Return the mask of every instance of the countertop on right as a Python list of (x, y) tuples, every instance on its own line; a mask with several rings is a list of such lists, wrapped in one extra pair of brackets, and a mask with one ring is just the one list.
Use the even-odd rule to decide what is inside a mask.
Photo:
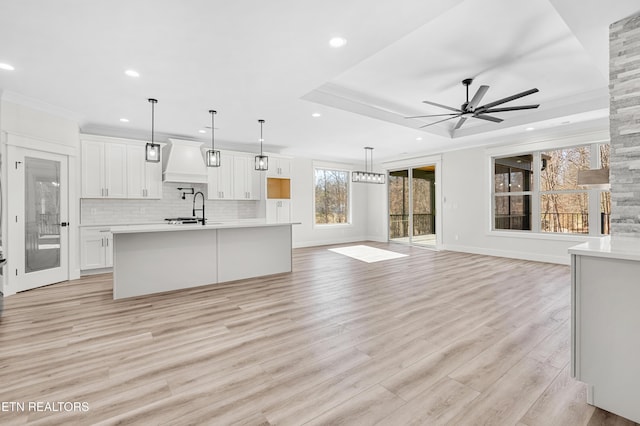
[(586, 256), (612, 258), (636, 261), (640, 261), (640, 238), (620, 237), (604, 237), (598, 240), (586, 242), (572, 247), (567, 251), (571, 254)]

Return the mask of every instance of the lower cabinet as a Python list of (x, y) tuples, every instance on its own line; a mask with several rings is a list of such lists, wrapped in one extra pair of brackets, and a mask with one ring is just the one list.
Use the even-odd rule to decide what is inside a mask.
[(291, 203), (290, 199), (268, 199), (266, 203), (266, 223), (290, 223), (291, 215)]
[(638, 365), (638, 355), (640, 351), (640, 311), (637, 303), (640, 298), (640, 287), (638, 279), (640, 275), (640, 259), (633, 259), (633, 251), (623, 253), (612, 250), (599, 256), (572, 253), (572, 355), (571, 360), (572, 376), (581, 381), (587, 383), (587, 402), (591, 404), (636, 422), (640, 422), (640, 407), (638, 396), (638, 383), (640, 383), (640, 369)]
[(105, 227), (89, 228), (82, 228), (80, 232), (80, 270), (87, 270), (103, 268), (108, 268), (113, 266), (113, 237), (109, 227)]

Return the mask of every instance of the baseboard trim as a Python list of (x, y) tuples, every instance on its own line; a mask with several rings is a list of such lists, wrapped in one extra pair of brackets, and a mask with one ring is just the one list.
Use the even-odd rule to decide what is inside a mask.
[(468, 253), (484, 255), (517, 259), (559, 264), (570, 265), (570, 256), (568, 253), (564, 256), (551, 255), (523, 252), (502, 250), (465, 246), (445, 244), (440, 250), (444, 250)]

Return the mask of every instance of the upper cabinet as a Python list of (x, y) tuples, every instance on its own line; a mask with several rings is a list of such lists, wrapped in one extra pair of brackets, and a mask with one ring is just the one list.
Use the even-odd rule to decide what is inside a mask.
[(233, 188), (233, 170), (234, 164), (233, 159), (226, 155), (222, 154), (221, 162), (219, 167), (207, 167), (208, 179), (207, 185), (208, 199), (213, 200), (230, 200), (234, 199)]
[(145, 161), (144, 142), (96, 136), (83, 135), (81, 146), (81, 198), (149, 198), (160, 199), (162, 195), (162, 163), (149, 163)]
[(158, 199), (162, 198), (162, 162), (147, 162), (145, 158), (145, 145), (139, 144), (134, 145), (127, 145), (127, 182), (128, 198)]
[(233, 179), (234, 185), (234, 198), (238, 200), (260, 200), (260, 194), (261, 172), (254, 169), (254, 157), (247, 155), (233, 155), (234, 167)]
[(127, 172), (126, 168), (127, 154), (127, 145), (123, 143), (109, 143), (83, 140), (82, 145), (82, 154), (81, 177), (82, 186), (81, 193), (83, 198), (127, 198)]
[(221, 151), (221, 163), (220, 167), (208, 167), (208, 199), (225, 200), (261, 200), (261, 172), (254, 170), (254, 157), (250, 155), (237, 152)]
[(287, 158), (269, 156), (269, 166), (267, 172), (267, 177), (291, 177), (291, 159)]

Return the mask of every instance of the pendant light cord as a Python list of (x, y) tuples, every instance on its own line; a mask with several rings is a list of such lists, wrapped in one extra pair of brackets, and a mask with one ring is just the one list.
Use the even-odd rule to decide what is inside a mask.
[[(365, 147), (365, 172), (373, 172), (373, 148), (371, 147)], [(370, 166), (371, 170), (369, 170), (369, 166), (368, 162), (370, 156), (370, 160), (371, 164)]]
[(151, 143), (154, 144), (154, 109), (155, 105), (157, 102), (157, 100), (151, 98), (147, 100), (152, 104), (152, 119), (151, 128), (152, 132), (151, 139)]
[(259, 155), (263, 156), (263, 123), (266, 121), (261, 119), (259, 120), (258, 120), (260, 124), (260, 136), (261, 150), (261, 154)]
[(208, 111), (211, 113), (212, 119), (212, 127), (211, 125), (212, 131), (211, 130), (212, 138), (212, 150), (214, 150), (215, 152), (214, 137), (214, 133), (215, 129), (214, 122), (214, 117), (216, 113), (217, 115), (217, 111), (213, 110)]

